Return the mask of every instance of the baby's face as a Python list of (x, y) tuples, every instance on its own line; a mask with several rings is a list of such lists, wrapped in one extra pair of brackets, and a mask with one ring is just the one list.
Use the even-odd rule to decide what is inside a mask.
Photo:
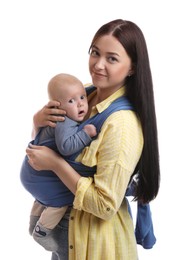
[(66, 111), (66, 115), (73, 120), (80, 122), (83, 120), (88, 111), (88, 105), (86, 92), (84, 87), (80, 85), (76, 85), (74, 86), (70, 86), (68, 89), (67, 87), (64, 93), (63, 91), (63, 97), (61, 101), (60, 99), (61, 104), (61, 108), (65, 110)]

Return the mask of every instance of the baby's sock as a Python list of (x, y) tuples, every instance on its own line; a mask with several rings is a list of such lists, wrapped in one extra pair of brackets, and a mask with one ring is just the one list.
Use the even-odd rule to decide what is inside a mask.
[(51, 233), (52, 233), (52, 230), (45, 227), (38, 222), (37, 223), (33, 232), (32, 235), (35, 241), (37, 242), (47, 250), (50, 251), (57, 251), (57, 244), (54, 238)]
[(39, 216), (30, 215), (29, 229), (29, 233), (31, 236), (37, 223), (39, 219)]

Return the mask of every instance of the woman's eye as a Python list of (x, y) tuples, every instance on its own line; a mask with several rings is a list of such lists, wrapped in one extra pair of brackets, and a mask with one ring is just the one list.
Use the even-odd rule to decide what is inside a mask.
[(99, 54), (96, 50), (92, 50), (90, 53), (91, 56), (95, 56), (94, 57), (99, 55)]
[(114, 57), (108, 57), (108, 61), (111, 63), (117, 62), (117, 59)]

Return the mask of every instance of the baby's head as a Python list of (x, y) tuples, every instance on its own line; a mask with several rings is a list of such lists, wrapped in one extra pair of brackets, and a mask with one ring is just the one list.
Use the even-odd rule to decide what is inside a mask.
[(62, 74), (58, 74), (51, 79), (48, 84), (48, 95), (50, 100), (56, 100), (60, 102), (60, 108), (64, 109), (66, 111), (66, 115), (73, 120), (78, 121), (78, 122), (82, 121), (87, 113), (88, 109), (88, 105), (86, 91), (82, 83), (79, 79), (74, 76), (69, 74), (61, 73)]

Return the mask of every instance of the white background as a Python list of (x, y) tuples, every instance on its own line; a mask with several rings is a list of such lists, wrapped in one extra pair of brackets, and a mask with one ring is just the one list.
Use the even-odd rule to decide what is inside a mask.
[(48, 101), (46, 88), (49, 79), (54, 75), (60, 72), (66, 72), (74, 74), (85, 83), (91, 82), (88, 70), (88, 51), (91, 40), (97, 30), (102, 24), (114, 19), (120, 18), (130, 20), (138, 24), (144, 33), (148, 46), (154, 85), (159, 137), (161, 172), (161, 185), (158, 197), (151, 205), (154, 226), (157, 242), (152, 250), (144, 250), (139, 246), (139, 260), (186, 259), (185, 240), (184, 236), (186, 232), (185, 221), (186, 216), (185, 209), (185, 163), (186, 159), (185, 124), (185, 72), (186, 50), (185, 27), (186, 23), (184, 1), (176, 0), (177, 1), (121, 0), (108, 1), (100, 0), (88, 1), (30, 0), (5, 0), (0, 2), (0, 78), (1, 96), (0, 100), (1, 140), (1, 178), (0, 187), (1, 209), (0, 217), (1, 229), (1, 259), (22, 259), (27, 260), (36, 259), (50, 259), (50, 254), (34, 242), (27, 232), (29, 213), (33, 199), (21, 185), (19, 177), (19, 172), (22, 160), (25, 154), (25, 149), (31, 137), (32, 115)]

